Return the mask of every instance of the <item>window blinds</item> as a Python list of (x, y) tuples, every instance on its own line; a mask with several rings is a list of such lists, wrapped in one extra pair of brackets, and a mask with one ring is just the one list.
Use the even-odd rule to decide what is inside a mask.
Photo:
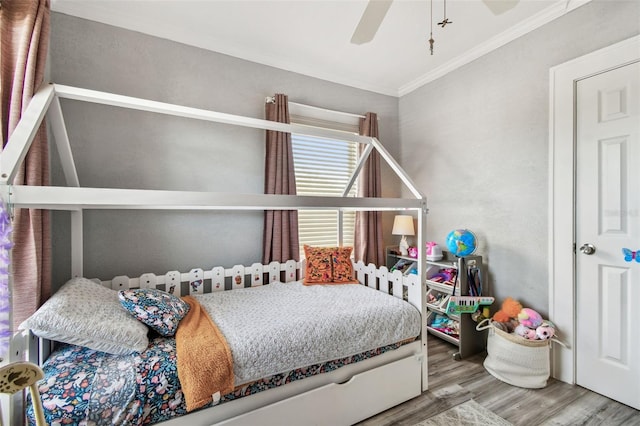
[[(337, 141), (292, 134), (292, 141), (297, 191), (298, 195), (342, 196), (357, 163), (357, 144), (351, 142)], [(300, 210), (298, 215), (300, 248), (306, 244), (318, 246), (334, 246), (339, 244), (339, 223), (338, 210)], [(343, 213), (343, 245), (353, 245), (354, 239), (355, 212), (348, 211)], [(348, 196), (355, 196), (356, 190), (355, 184)]]
[[(304, 135), (292, 134), (292, 141), (297, 190), (298, 195), (329, 195), (342, 196), (357, 163), (358, 148), (356, 143), (312, 137)], [(305, 257), (303, 248), (305, 244), (319, 246), (334, 246), (340, 244), (339, 214), (338, 210), (301, 210), (298, 215), (301, 258)], [(292, 123), (343, 131), (357, 134), (360, 115), (289, 102), (290, 119)], [(342, 245), (354, 246), (355, 212), (345, 211), (342, 218), (343, 224)], [(357, 184), (352, 187), (349, 196), (356, 196)]]

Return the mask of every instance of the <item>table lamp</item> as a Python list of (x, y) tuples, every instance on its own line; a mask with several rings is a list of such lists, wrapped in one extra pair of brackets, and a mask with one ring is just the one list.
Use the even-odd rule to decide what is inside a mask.
[(395, 215), (394, 222), (392, 232), (393, 235), (402, 235), (399, 245), (400, 254), (404, 256), (408, 256), (408, 248), (409, 248), (406, 237), (408, 235), (412, 236), (415, 235), (413, 217), (409, 215)]

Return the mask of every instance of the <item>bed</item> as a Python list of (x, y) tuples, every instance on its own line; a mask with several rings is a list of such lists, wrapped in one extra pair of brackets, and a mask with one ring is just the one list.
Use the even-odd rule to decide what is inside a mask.
[[(414, 211), (418, 218), (417, 246), (425, 242), (426, 199), (377, 139), (304, 126), (278, 123), (47, 83), (37, 92), (0, 158), (0, 196), (14, 207), (72, 210), (71, 267), (73, 277), (82, 278), (82, 208), (113, 209), (258, 210), (331, 208), (343, 210), (390, 211)], [(329, 287), (333, 303), (352, 307), (355, 299), (371, 297), (388, 301), (395, 307), (376, 319), (368, 318), (361, 324), (379, 324), (367, 329), (365, 325), (354, 327), (362, 317), (341, 317), (326, 328), (333, 329), (336, 323), (350, 324), (342, 332), (347, 338), (333, 345), (334, 352), (320, 352), (280, 365), (280, 360), (302, 352), (285, 345), (281, 352), (267, 368), (254, 366), (255, 353), (248, 356), (246, 363), (256, 368), (239, 372), (239, 364), (233, 363), (233, 391), (215, 393), (210, 404), (191, 411), (183, 418), (179, 398), (167, 398), (173, 411), (168, 415), (140, 421), (167, 424), (222, 424), (292, 424), (302, 422), (308, 424), (352, 424), (416, 396), (427, 389), (427, 366), (424, 270), (419, 266), (417, 275), (404, 276), (398, 271), (391, 273), (383, 266), (352, 264), (357, 283), (333, 286), (303, 286), (306, 264), (291, 261), (284, 264), (214, 267), (183, 272), (171, 271), (163, 275), (145, 274), (136, 278), (119, 276), (107, 281), (93, 280), (94, 284), (110, 291), (123, 291), (137, 288), (170, 290), (172, 283), (176, 296), (189, 295), (200, 301), (225, 336), (234, 336), (230, 328), (261, 322), (256, 318), (231, 325), (233, 317), (217, 317), (223, 307), (248, 302), (253, 294), (260, 294), (259, 300), (271, 297), (275, 304), (283, 293), (296, 293), (300, 299), (319, 300), (313, 292)], [(91, 188), (79, 187), (59, 104), (59, 97), (242, 126), (352, 140), (367, 146), (351, 181), (353, 182), (368, 154), (375, 149), (397, 174), (413, 195), (409, 198), (310, 197), (257, 194), (227, 194), (179, 191)], [(55, 407), (55, 387), (59, 380), (53, 372), (72, 358), (90, 364), (100, 357), (100, 365), (123, 365), (82, 343), (59, 345), (51, 355), (55, 335), (43, 340), (26, 331), (12, 341), (14, 359), (27, 359), (44, 365), (50, 372), (41, 385), (41, 393), (52, 393), (54, 399), (45, 400), (45, 407)], [(69, 187), (33, 187), (10, 185), (16, 169), (24, 158), (35, 131), (47, 113)], [(152, 336), (148, 352), (142, 351), (135, 362), (157, 358), (159, 353), (166, 353), (169, 359), (179, 360), (175, 343), (170, 337)], [(16, 397), (12, 403), (11, 424), (20, 424), (25, 401)], [(321, 339), (317, 323), (308, 320), (308, 331), (299, 334)], [(165, 375), (154, 379), (162, 390), (177, 385)], [(235, 361), (244, 350), (235, 345), (247, 339), (239, 338), (229, 344)], [(115, 381), (120, 389), (130, 389), (136, 379)], [(127, 420), (126, 409), (114, 408), (112, 416)], [(239, 304), (235, 312), (254, 312), (258, 309)], [(324, 336), (323, 348), (332, 347), (335, 336)], [(83, 369), (73, 382), (81, 385), (83, 374), (96, 374)], [(106, 401), (103, 397), (93, 401), (104, 412)], [(365, 291), (367, 296), (349, 294), (350, 290)], [(419, 250), (418, 265), (424, 264), (423, 253)], [(280, 334), (285, 340), (295, 328)], [(276, 353), (277, 349), (270, 348), (260, 353)], [(321, 314), (307, 316), (317, 322)], [(401, 334), (387, 335), (385, 331), (394, 332), (402, 330)], [(377, 340), (367, 340), (372, 335), (383, 338)], [(145, 411), (134, 402), (134, 410)], [(392, 315), (404, 312), (399, 319)]]

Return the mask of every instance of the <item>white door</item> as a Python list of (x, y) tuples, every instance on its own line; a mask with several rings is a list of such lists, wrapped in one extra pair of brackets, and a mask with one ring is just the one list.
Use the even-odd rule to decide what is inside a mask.
[(576, 241), (577, 245), (576, 262), (576, 382), (575, 383), (640, 410), (640, 81), (640, 63), (635, 63), (579, 81), (576, 88)]

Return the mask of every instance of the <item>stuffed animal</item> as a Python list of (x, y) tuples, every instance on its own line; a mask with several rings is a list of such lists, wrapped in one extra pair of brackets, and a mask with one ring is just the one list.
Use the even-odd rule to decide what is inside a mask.
[(510, 297), (507, 297), (503, 302), (500, 310), (495, 313), (492, 318), (492, 324), (497, 328), (508, 333), (512, 333), (518, 324), (516, 319), (518, 314), (522, 309), (522, 305), (517, 301)]
[(508, 296), (503, 302), (500, 310), (495, 313), (493, 317), (493, 321), (502, 323), (507, 322), (518, 317), (518, 315), (522, 310), (522, 306), (519, 302), (515, 300)]
[(542, 324), (542, 318), (540, 314), (534, 310), (529, 308), (523, 308), (517, 315), (518, 320), (520, 324), (534, 330)]
[(526, 339), (531, 340), (535, 340), (536, 338), (536, 330), (528, 328), (522, 324), (519, 324), (515, 329), (515, 333), (520, 336), (524, 337)]
[(528, 327), (520, 323), (515, 329), (515, 334), (529, 340), (546, 340), (552, 338), (555, 334), (555, 329), (553, 325), (550, 321), (544, 320), (541, 325), (534, 329)]
[(540, 340), (544, 340), (552, 338), (555, 334), (555, 329), (554, 324), (549, 321), (543, 321), (542, 325), (536, 328), (536, 338)]

